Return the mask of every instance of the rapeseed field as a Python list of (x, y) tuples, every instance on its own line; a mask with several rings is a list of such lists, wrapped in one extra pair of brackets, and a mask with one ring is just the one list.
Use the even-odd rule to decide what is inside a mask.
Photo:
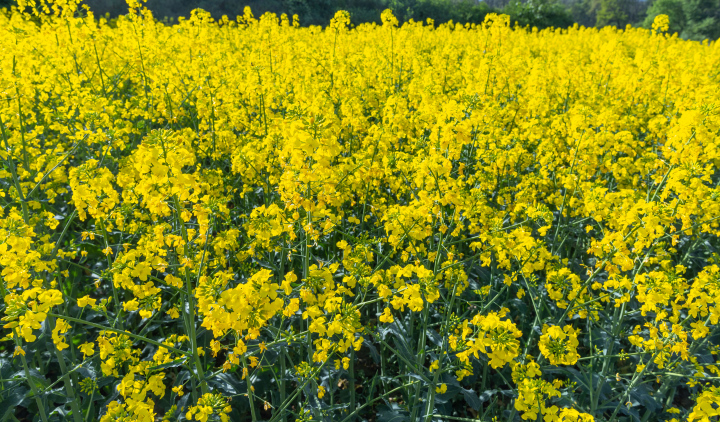
[(382, 13), (382, 24), (353, 25), (348, 13), (340, 11), (326, 27), (301, 27), (296, 17), (251, 14), (216, 20), (200, 9), (172, 26), (159, 22), (137, 0), (129, 0), (129, 13), (114, 20), (96, 17), (73, 0), (25, 1), (0, 14), (0, 269), (1, 273), (0, 419), (30, 421), (571, 421), (716, 421), (720, 412), (720, 254), (720, 43), (684, 41), (668, 32), (668, 16), (660, 15), (651, 29), (535, 29), (514, 27), (507, 16), (490, 14), (480, 26), (412, 21), (400, 25), (390, 10)]

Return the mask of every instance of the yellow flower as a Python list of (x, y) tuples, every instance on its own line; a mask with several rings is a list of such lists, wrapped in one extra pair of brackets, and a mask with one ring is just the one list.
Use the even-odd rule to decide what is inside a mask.
[(77, 304), (79, 307), (83, 307), (88, 306), (94, 307), (96, 303), (96, 299), (91, 298), (87, 295), (85, 296), (77, 299)]
[(79, 346), (80, 353), (84, 353), (83, 354), (86, 359), (89, 355), (90, 356), (94, 355), (94, 343), (84, 343)]
[(139, 301), (138, 303), (137, 299), (133, 299), (124, 303), (123, 304), (123, 309), (126, 311), (130, 312), (135, 311), (137, 310), (139, 306)]
[(447, 390), (447, 385), (444, 383), (443, 383), (438, 387), (436, 387), (436, 393), (440, 394), (444, 394)]
[[(559, 404), (587, 402), (586, 391), (540, 371), (538, 350), (548, 365), (573, 365), (594, 355), (595, 332), (616, 332), (617, 349), (633, 347), (633, 357), (658, 369), (637, 375), (638, 385), (662, 378), (667, 371), (690, 376), (675, 379), (694, 387), (696, 404), (677, 408), (691, 422), (717, 418), (718, 391), (708, 384), (720, 369), (702, 356), (717, 354), (711, 336), (720, 321), (720, 256), (712, 254), (720, 234), (719, 141), (718, 43), (688, 41), (664, 35), (674, 24), (667, 15), (656, 16), (651, 29), (513, 29), (510, 16), (491, 13), (475, 24), (404, 21), (385, 9), (377, 24), (352, 26), (349, 13), (339, 10), (327, 26), (300, 27), (298, 17), (254, 16), (248, 7), (238, 19), (218, 18), (198, 9), (171, 26), (158, 22), (139, 0), (129, 0), (130, 14), (111, 21), (77, 8), (78, 0), (18, 0), (19, 7), (0, 14), (2, 118), (0, 256), (5, 336), (19, 342), (14, 354), (35, 354), (41, 330), (49, 327), (55, 347), (64, 351), (71, 338), (98, 338), (78, 347), (87, 360), (97, 352), (102, 375), (119, 386), (118, 396), (88, 419), (148, 421), (176, 419), (178, 409), (157, 405), (174, 376), (180, 350), (213, 351), (188, 373), (202, 387), (202, 375), (242, 369), (241, 377), (286, 345), (304, 344), (305, 369), (282, 375), (312, 379), (320, 368), (331, 373), (350, 370), (349, 349), (373, 348), (387, 358), (384, 342), (362, 336), (400, 322), (412, 350), (425, 327), (448, 345), (448, 354), (428, 365), (436, 375), (443, 360), (460, 381), (484, 363), (497, 371), (510, 364), (515, 400), (495, 413), (516, 409), (524, 420), (588, 422), (593, 417)], [(210, 392), (185, 403), (188, 420), (227, 421), (229, 399)], [(47, 316), (75, 307), (99, 310), (79, 313), (96, 327)], [(629, 370), (629, 354), (606, 371), (621, 383)], [(520, 301), (533, 290), (540, 315), (523, 314)], [(144, 340), (119, 333), (135, 330), (174, 349), (149, 347)], [(632, 320), (635, 330), (613, 330), (612, 315)], [(559, 324), (533, 334), (533, 317)], [(488, 388), (497, 389), (504, 381), (490, 377)]]
[(379, 321), (385, 323), (392, 323), (394, 320), (394, 318), (389, 307), (385, 307), (382, 314), (379, 317)]
[(52, 338), (54, 343), (58, 350), (62, 350), (69, 347), (65, 341), (65, 336), (60, 335), (67, 332), (71, 327), (65, 320), (59, 319), (55, 322), (55, 327), (52, 332)]
[(668, 31), (669, 27), (669, 16), (665, 14), (658, 14), (654, 19), (652, 25), (652, 29), (659, 32), (664, 32)]
[(551, 364), (556, 365), (571, 365), (575, 364), (580, 356), (577, 352), (578, 341), (577, 336), (578, 331), (569, 325), (562, 328), (555, 326), (549, 327), (547, 326), (543, 327), (543, 334), (540, 338), (538, 345), (543, 355), (547, 357)]

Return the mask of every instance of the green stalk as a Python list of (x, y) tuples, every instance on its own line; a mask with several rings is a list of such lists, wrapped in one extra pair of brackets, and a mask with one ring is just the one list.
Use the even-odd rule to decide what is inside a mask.
[[(426, 337), (429, 313), (429, 305), (426, 301), (423, 311), (422, 320), (422, 328), (418, 342), (418, 352), (416, 356), (416, 366), (419, 371), (422, 371), (423, 365), (426, 355), (425, 351), (426, 343)], [(411, 420), (417, 420), (417, 413), (420, 396), (421, 387), (418, 383), (415, 388), (413, 399), (413, 404), (411, 412)]]
[[(39, 395), (39, 393), (35, 384), (31, 377), (30, 371), (24, 353), (20, 353), (20, 355), (26, 379), (33, 393), (40, 415), (43, 422), (48, 422), (48, 418), (42, 401)], [(19, 338), (15, 329), (13, 329), (14, 333), (14, 337), (13, 337), (17, 347), (21, 347), (21, 342)]]
[(302, 391), (314, 378), (322, 369), (329, 361), (329, 359), (324, 361), (320, 367), (300, 386), (296, 389), (293, 395), (282, 404), (280, 408), (278, 408), (277, 413), (271, 418), (269, 422), (277, 422), (279, 418), (278, 415), (282, 415), (285, 410), (295, 399)]
[[(26, 198), (23, 193), (22, 189), (17, 172), (16, 166), (14, 161), (8, 158), (6, 161), (10, 169), (16, 189), (21, 202), (21, 206), (23, 213), (23, 218), (26, 224), (30, 223), (29, 222), (29, 211)], [(10, 147), (5, 129), (4, 123), (0, 115), (0, 132), (2, 136), (5, 146), (5, 147), (9, 154), (13, 151)]]
[(355, 359), (355, 352), (354, 348), (351, 348), (351, 353), (349, 365), (349, 377), (350, 399), (350, 407), (349, 411), (353, 414), (356, 408), (356, 390), (354, 365)]
[(438, 382), (442, 367), (438, 367), (435, 371), (433, 379), (433, 384), (428, 386), (429, 390), (428, 391), (428, 397), (425, 414), (425, 422), (431, 422), (433, 413), (435, 397), (435, 393), (436, 393), (435, 389)]
[[(197, 342), (195, 326), (195, 305), (192, 291), (193, 289), (189, 270), (186, 266), (184, 273), (185, 285), (185, 294), (188, 306), (183, 306), (183, 316), (185, 320), (186, 329), (190, 338), (192, 359), (200, 382), (200, 387), (203, 394), (210, 393), (207, 384), (204, 378), (204, 373), (202, 364), (197, 351)], [(173, 198), (175, 207), (176, 221), (181, 232), (184, 243), (183, 248), (183, 254), (185, 258), (189, 257), (189, 241), (186, 228), (181, 218), (180, 211), (181, 205), (176, 194)], [(198, 273), (199, 278), (207, 246), (207, 239), (210, 229), (206, 232), (205, 248)]]
[(95, 389), (94, 387), (91, 392), (89, 400), (87, 409), (85, 413), (84, 422), (86, 422), (89, 420), (89, 416), (93, 401)]
[[(70, 379), (65, 361), (61, 351), (55, 346), (55, 353), (62, 373), (62, 377), (66, 392), (67, 392), (67, 398), (69, 399), (74, 422), (82, 422), (82, 418), (81, 411), (78, 405), (79, 401), (76, 397), (72, 383)], [(48, 321), (50, 327), (55, 327), (55, 322), (51, 316)]]
[(257, 421), (257, 418), (254, 405), (254, 394), (252, 388), (251, 375), (247, 365), (246, 359), (243, 355), (242, 359), (243, 363), (243, 368), (248, 371), (246, 378), (247, 392), (251, 413), (251, 417), (253, 422)]
[[(118, 292), (113, 280), (110, 278), (110, 283), (112, 288), (113, 296), (113, 301), (116, 308), (116, 315), (115, 319), (113, 323), (113, 328), (117, 322), (121, 330), (125, 327), (121, 318), (119, 318), (122, 312), (122, 308), (120, 304)], [(98, 220), (99, 225), (106, 248), (109, 248), (110, 243), (108, 239), (107, 232), (105, 228), (104, 222), (102, 220)], [(110, 272), (112, 268), (112, 262), (109, 254), (107, 254), (106, 257), (108, 268), (108, 272)]]
[(52, 252), (51, 251), (51, 256), (55, 257), (60, 246), (60, 243), (66, 234), (68, 230), (69, 226), (77, 215), (77, 210), (73, 210), (73, 211), (70, 216), (67, 220), (58, 240), (57, 240)]
[[(305, 247), (303, 257), (303, 278), (307, 280), (309, 268), (309, 258), (310, 238), (308, 234), (308, 230), (306, 228), (305, 233)], [(312, 219), (311, 212), (307, 212), (307, 223), (309, 227), (312, 223)]]
[(28, 158), (26, 141), (25, 136), (25, 129), (24, 120), (22, 112), (19, 89), (16, 84), (15, 86), (18, 106), (18, 114), (20, 122), (20, 131), (22, 144), (23, 154), (23, 161), (26, 171), (30, 172), (29, 160)]
[(636, 384), (654, 360), (659, 353), (659, 351), (657, 351), (648, 362), (646, 366), (638, 373), (636, 372), (633, 377), (621, 400), (619, 400), (618, 404), (615, 409), (612, 415), (608, 420), (612, 421), (616, 420), (615, 417), (623, 404), (623, 403), (628, 397), (630, 393), (634, 388)]
[(391, 346), (383, 339), (378, 337), (377, 339), (397, 357), (405, 363), (408, 368), (412, 369), (415, 374), (421, 378), (421, 379), (427, 383), (432, 381), (424, 375), (420, 370), (415, 368), (414, 363), (407, 359)]
[[(604, 385), (604, 379), (602, 375), (599, 378), (597, 390), (595, 394), (595, 400), (591, 404), (591, 414), (594, 414), (598, 406), (602, 388)], [(614, 333), (613, 333), (607, 353), (603, 358), (603, 362), (600, 374), (605, 374), (606, 374), (610, 360), (608, 356), (612, 355), (613, 344), (614, 338)], [(617, 321), (618, 319), (619, 308), (615, 308), (613, 317), (613, 321)], [(592, 384), (588, 387), (592, 388)]]
[[(309, 258), (310, 238), (307, 227), (305, 230), (305, 243), (303, 253), (303, 281), (307, 283), (307, 279), (309, 275)], [(307, 354), (308, 358), (308, 362), (312, 362), (312, 336), (310, 331), (310, 319), (309, 317), (307, 323), (308, 327), (308, 331), (306, 337)], [(312, 214), (308, 210), (307, 215), (307, 224), (309, 228), (312, 223)]]
[[(280, 381), (280, 397), (281, 403), (285, 402), (287, 397), (286, 392), (286, 384), (285, 380), (286, 368), (286, 361), (284, 352), (279, 354), (280, 364), (280, 370), (281, 374)], [(282, 422), (286, 422), (287, 418), (283, 413), (282, 418)]]
[[(205, 372), (199, 357), (197, 345), (197, 336), (195, 324), (194, 304), (191, 287), (190, 283), (186, 283), (188, 299), (190, 308), (189, 312), (190, 316), (191, 342), (193, 356), (196, 369), (199, 378), (201, 390), (203, 394), (209, 393), (209, 391), (205, 377)], [(196, 284), (198, 284), (201, 276), (207, 250), (209, 234), (215, 221), (214, 216), (213, 215), (212, 223), (207, 229), (205, 239), (203, 252), (198, 270)]]
[(356, 411), (349, 415), (344, 419), (340, 422), (346, 422), (355, 417), (357, 413), (366, 407), (369, 406), (377, 401), (381, 400), (402, 389), (404, 389), (418, 382), (417, 380), (416, 380), (406, 384), (398, 387), (374, 399), (369, 401), (356, 409)]
[(100, 60), (95, 41), (95, 39), (93, 36), (93, 44), (96, 61), (98, 68), (98, 72), (100, 77), (102, 90), (103, 90), (103, 94), (107, 99), (107, 92), (106, 87), (104, 81), (103, 72), (101, 66)]
[[(559, 211), (558, 218), (558, 222), (552, 242), (552, 251), (554, 255), (559, 251), (559, 247), (556, 251), (556, 246), (555, 244), (563, 218), (563, 213), (565, 210), (566, 201), (567, 197), (567, 189), (566, 189), (563, 196), (563, 200)], [(570, 175), (572, 175), (577, 159), (579, 151), (580, 144), (582, 140), (582, 135), (577, 143), (575, 148), (575, 152), (571, 166), (569, 172)], [(575, 184), (575, 186), (572, 195), (574, 197), (579, 181), (579, 177)], [(570, 218), (570, 216), (567, 217)]]
[(192, 357), (192, 353), (178, 349), (156, 341), (146, 337), (141, 336), (122, 330), (105, 326), (80, 319), (48, 312), (47, 315), (53, 317), (76, 323), (82, 324), (94, 327), (104, 331), (110, 331), (118, 334), (122, 334), (140, 341), (143, 341), (179, 354), (188, 357)]

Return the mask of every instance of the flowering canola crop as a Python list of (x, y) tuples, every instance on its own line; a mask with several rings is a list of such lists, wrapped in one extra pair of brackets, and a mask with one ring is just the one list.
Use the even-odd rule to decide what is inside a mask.
[(512, 28), (506, 16), (490, 14), (480, 26), (410, 22), (400, 25), (388, 9), (380, 24), (352, 26), (347, 12), (339, 12), (326, 28), (300, 27), (295, 17), (251, 14), (215, 21), (201, 9), (175, 25), (163, 25), (134, 0), (128, 14), (110, 22), (65, 1), (28, 3), (0, 14), (0, 205), (0, 265), (2, 284), (1, 398), (16, 406), (8, 411), (45, 421), (266, 420), (376, 420), (711, 421), (720, 416), (720, 332), (720, 42), (688, 42), (667, 34), (667, 17), (659, 16), (652, 30), (629, 28), (534, 30)]

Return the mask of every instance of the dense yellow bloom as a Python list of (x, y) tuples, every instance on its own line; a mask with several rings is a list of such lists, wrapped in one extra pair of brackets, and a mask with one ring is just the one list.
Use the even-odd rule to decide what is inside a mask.
[(690, 422), (697, 421), (707, 421), (714, 417), (720, 416), (720, 411), (718, 407), (720, 406), (720, 388), (716, 387), (711, 387), (711, 388), (704, 390), (697, 399), (697, 403), (689, 415), (687, 420)]
[(481, 315), (476, 315), (472, 320), (472, 324), (476, 326), (478, 330), (478, 335), (476, 339), (472, 339), (468, 342), (469, 347), (458, 354), (458, 358), (467, 364), (468, 359), (471, 354), (478, 358), (478, 351), (488, 356), (490, 365), (494, 368), (500, 368), (518, 356), (519, 352), (520, 343), (517, 339), (523, 335), (512, 322), (508, 320), (502, 320), (500, 314), (492, 312), (485, 316)]
[(227, 422), (229, 419), (228, 414), (230, 410), (226, 400), (221, 395), (208, 393), (203, 395), (198, 401), (196, 405), (190, 407), (186, 414), (186, 418), (189, 420), (194, 420), (202, 422), (208, 421), (208, 418), (212, 416), (218, 417), (223, 422)]
[(557, 326), (543, 327), (543, 333), (538, 344), (541, 352), (554, 365), (573, 365), (580, 356), (577, 352), (577, 347), (579, 343), (577, 339), (578, 331), (569, 325), (562, 327)]
[(668, 15), (662, 14), (658, 14), (654, 19), (652, 25), (652, 29), (656, 31), (663, 32), (668, 31), (669, 27), (669, 23), (670, 23)]
[[(190, 421), (229, 420), (230, 404), (242, 399), (273, 412), (290, 411), (299, 401), (288, 391), (282, 404), (277, 388), (318, 389), (314, 400), (328, 395), (341, 410), (349, 375), (358, 390), (385, 388), (389, 379), (438, 377), (437, 385), (410, 385), (398, 395), (419, 403), (393, 403), (412, 415), (429, 387), (453, 400), (478, 389), (516, 391), (513, 401), (498, 400), (492, 417), (515, 411), (525, 420), (588, 421), (609, 415), (586, 390), (552, 371), (601, 371), (603, 402), (634, 403), (627, 389), (661, 380), (662, 399), (683, 384), (703, 387), (694, 405), (673, 401), (691, 421), (717, 417), (717, 389), (711, 385), (718, 375), (716, 338), (720, 314), (720, 218), (719, 42), (686, 42), (668, 34), (669, 16), (658, 15), (651, 29), (572, 28), (537, 31), (512, 27), (509, 16), (489, 14), (480, 25), (400, 23), (391, 10), (382, 11), (379, 24), (353, 26), (348, 12), (338, 12), (326, 28), (300, 26), (296, 17), (254, 16), (249, 8), (234, 20), (198, 10), (170, 26), (157, 21), (137, 0), (128, 1), (129, 13), (111, 22), (77, 10), (77, 0), (20, 0), (21, 8), (0, 13), (0, 206), (0, 289), (3, 293), (3, 339), (13, 342), (17, 362), (48, 336), (64, 358), (98, 366), (98, 385), (117, 385), (117, 395), (93, 416), (101, 421), (175, 419), (182, 411)], [(247, 394), (223, 389), (229, 376), (249, 384)], [(376, 366), (382, 382), (369, 384), (358, 372)], [(631, 418), (630, 409), (619, 405), (614, 418)], [(292, 410), (304, 418), (316, 408)], [(171, 401), (167, 415), (154, 414)], [(273, 378), (272, 388), (256, 380)], [(331, 409), (328, 418), (346, 417)]]

